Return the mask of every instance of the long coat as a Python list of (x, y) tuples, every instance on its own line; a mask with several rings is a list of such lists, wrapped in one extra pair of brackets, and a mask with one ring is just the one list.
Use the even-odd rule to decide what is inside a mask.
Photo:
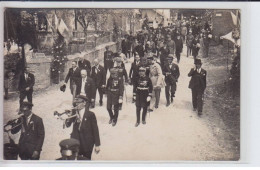
[(12, 134), (15, 134), (21, 130), (21, 135), (19, 141), (19, 155), (27, 155), (27, 157), (31, 157), (34, 151), (36, 151), (40, 152), (42, 149), (43, 144), (45, 136), (44, 124), (43, 123), (42, 118), (34, 114), (32, 114), (31, 118), (27, 126), (26, 122), (25, 117), (22, 117), (22, 124), (18, 126), (11, 131)]
[(191, 89), (195, 89), (201, 91), (199, 92), (204, 92), (204, 91), (206, 88), (206, 78), (207, 74), (206, 70), (205, 70), (201, 68), (201, 70), (199, 74), (194, 68), (192, 68), (189, 73), (188, 76), (192, 78), (191, 79), (189, 83), (189, 88)]
[(25, 79), (25, 75), (23, 74), (20, 75), (19, 83), (18, 86), (18, 90), (21, 91), (25, 91), (26, 88), (29, 87), (31, 92), (32, 90), (33, 92), (33, 87), (35, 83), (35, 78), (33, 74), (32, 73), (28, 73), (28, 77), (26, 81)]
[(149, 77), (145, 76), (146, 77), (139, 77), (135, 83), (133, 87), (133, 93), (136, 97), (136, 102), (135, 102), (137, 107), (145, 107), (149, 106), (149, 102), (147, 102), (147, 97), (152, 95), (153, 86), (151, 81)]
[(106, 75), (104, 67), (103, 68), (100, 64), (98, 67), (98, 68), (97, 70), (95, 66), (92, 67), (91, 75), (91, 79), (92, 78), (94, 82), (96, 87), (101, 87), (101, 86), (106, 84)]
[(73, 71), (73, 68), (70, 68), (68, 73), (65, 79), (65, 83), (69, 82), (67, 81), (70, 80), (70, 86), (71, 92), (73, 95), (73, 84), (77, 85), (76, 86), (76, 95), (79, 95), (80, 93), (80, 88), (79, 86), (81, 82), (81, 76), (80, 69), (77, 67), (75, 71)]
[(123, 97), (124, 88), (124, 84), (122, 78), (119, 77), (115, 78), (110, 77), (107, 82), (107, 87), (106, 85), (107, 93), (107, 105), (113, 104), (111, 105), (117, 105), (119, 101), (120, 100), (118, 99)]
[(82, 119), (81, 126), (80, 126), (80, 122), (76, 121), (76, 117), (74, 120), (73, 118), (66, 121), (66, 126), (68, 127), (70, 126), (72, 122), (74, 122), (73, 127), (72, 134), (71, 132), (71, 137), (80, 141), (80, 152), (89, 152), (93, 150), (94, 145), (96, 146), (100, 146), (100, 140), (99, 131), (95, 114), (92, 112), (87, 110), (86, 109)]

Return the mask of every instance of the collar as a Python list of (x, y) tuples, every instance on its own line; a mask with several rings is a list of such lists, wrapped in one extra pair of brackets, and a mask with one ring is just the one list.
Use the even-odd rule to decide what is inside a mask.
[(195, 70), (199, 73), (201, 73), (201, 68)]

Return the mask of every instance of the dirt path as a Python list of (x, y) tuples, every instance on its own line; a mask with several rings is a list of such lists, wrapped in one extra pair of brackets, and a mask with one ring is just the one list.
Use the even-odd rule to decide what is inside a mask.
[[(225, 146), (219, 145), (219, 140), (222, 136), (217, 136), (213, 133), (210, 122), (205, 118), (206, 114), (199, 118), (196, 112), (192, 112), (191, 97), (191, 92), (188, 88), (188, 84), (190, 79), (187, 75), (191, 67), (193, 67), (193, 58), (186, 58), (186, 54), (182, 54), (180, 65), (180, 75), (174, 104), (168, 107), (165, 106), (166, 102), (164, 89), (162, 89), (159, 108), (147, 116), (147, 125), (134, 126), (136, 120), (135, 111), (135, 105), (131, 103), (132, 91), (132, 86), (127, 86), (126, 90), (127, 94), (128, 102), (123, 104), (123, 108), (119, 115), (118, 124), (114, 127), (108, 124), (109, 117), (106, 109), (106, 96), (104, 99), (105, 106), (101, 107), (98, 106), (93, 110), (97, 117), (101, 141), (101, 152), (97, 155), (93, 153), (93, 160), (173, 160), (177, 161), (186, 160), (228, 160), (232, 159), (233, 153)], [(68, 89), (65, 93), (60, 92), (58, 86), (51, 87), (49, 91), (36, 95), (33, 100), (35, 106), (32, 111), (43, 118), (46, 133), (41, 159), (46, 160), (53, 160), (59, 157), (60, 153), (58, 145), (61, 139), (69, 138), (71, 128), (66, 129), (62, 129), (62, 121), (54, 119), (53, 112), (56, 110), (63, 111), (70, 107), (72, 98)], [(4, 107), (5, 113), (4, 122), (14, 117), (18, 108), (18, 99), (10, 101), (4, 101)], [(7, 142), (7, 135), (4, 135), (5, 142)], [(129, 71), (130, 62), (126, 66)], [(15, 135), (17, 140), (19, 135)]]

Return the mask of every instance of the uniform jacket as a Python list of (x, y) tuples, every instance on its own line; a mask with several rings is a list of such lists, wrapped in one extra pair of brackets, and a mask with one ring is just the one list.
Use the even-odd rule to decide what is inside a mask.
[(180, 75), (179, 68), (177, 64), (173, 63), (172, 62), (171, 67), (171, 69), (169, 64), (168, 64), (164, 66), (163, 73), (165, 76), (165, 83), (168, 85), (172, 85), (176, 83), (177, 82)]
[(80, 89), (79, 85), (81, 84), (81, 78), (80, 69), (77, 67), (75, 71), (73, 71), (73, 68), (70, 68), (68, 73), (65, 79), (65, 83), (69, 82), (67, 81), (70, 80), (70, 87), (71, 91), (73, 90), (72, 87), (74, 86), (72, 86), (75, 82), (76, 87), (76, 91), (77, 95), (80, 93)]
[(195, 68), (192, 68), (189, 73), (188, 76), (192, 78), (191, 79), (189, 83), (189, 88), (194, 89), (200, 90), (204, 91), (206, 87), (206, 78), (207, 74), (206, 70), (205, 70), (201, 68), (201, 72), (199, 73), (195, 70), (193, 69)]
[(92, 67), (91, 75), (91, 79), (92, 78), (94, 82), (96, 87), (101, 87), (101, 86), (106, 84), (106, 75), (104, 67), (103, 68), (100, 64), (98, 67), (98, 68), (97, 70), (95, 66)]
[(136, 106), (145, 107), (147, 107), (149, 104), (149, 102), (147, 102), (147, 97), (152, 95), (153, 86), (151, 80), (148, 76), (144, 76), (146, 77), (139, 77), (133, 86), (133, 95), (136, 96)]
[(19, 83), (18, 86), (18, 90), (21, 91), (26, 91), (24, 90), (28, 87), (30, 87), (30, 90), (33, 90), (33, 87), (35, 83), (35, 79), (33, 74), (32, 73), (28, 73), (28, 77), (26, 81), (25, 78), (25, 77), (24, 73), (20, 75)]
[[(87, 98), (91, 100), (92, 99), (94, 99), (95, 93), (96, 92), (95, 83), (91, 77), (87, 76), (86, 79), (86, 81), (84, 89), (85, 93)], [(81, 80), (77, 89), (78, 90), (80, 91), (77, 91), (77, 94), (80, 94), (82, 85), (82, 77)]]
[(124, 84), (122, 78), (119, 77), (115, 78), (110, 77), (107, 82), (106, 91), (107, 89), (107, 103), (110, 104), (110, 102), (113, 106), (114, 105), (118, 104), (118, 100), (123, 97), (124, 88)]
[(25, 117), (22, 117), (22, 124), (11, 131), (12, 134), (14, 134), (20, 131), (21, 129), (21, 135), (19, 141), (19, 153), (25, 153), (29, 155), (32, 155), (34, 151), (36, 151), (40, 152), (42, 149), (43, 141), (44, 143), (45, 132), (43, 123), (42, 118), (34, 114), (32, 114), (31, 118), (27, 126), (26, 122)]
[(92, 112), (86, 109), (82, 119), (81, 126), (80, 124), (75, 117), (73, 120), (73, 118), (66, 121), (66, 126), (69, 127), (73, 121), (73, 129), (70, 137), (76, 139), (80, 141), (80, 150), (84, 152), (88, 152), (93, 150), (94, 145), (96, 146), (100, 146), (100, 140), (99, 131), (95, 114)]
[(125, 82), (128, 82), (128, 76), (124, 65), (120, 65), (122, 66), (117, 66), (113, 67), (118, 69), (118, 77), (119, 77), (123, 80), (124, 77)]

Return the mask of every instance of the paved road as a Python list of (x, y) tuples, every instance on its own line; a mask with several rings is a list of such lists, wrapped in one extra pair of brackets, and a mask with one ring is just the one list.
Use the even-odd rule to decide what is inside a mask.
[[(118, 124), (114, 127), (108, 124), (109, 117), (106, 109), (106, 96), (104, 99), (105, 106), (101, 107), (98, 106), (93, 110), (97, 117), (101, 141), (101, 152), (97, 155), (93, 152), (93, 160), (173, 160), (177, 161), (188, 160), (223, 160), (231, 158), (233, 153), (230, 153), (218, 144), (218, 140), (213, 134), (204, 117), (198, 118), (197, 113), (192, 111), (191, 98), (191, 92), (188, 88), (188, 83), (190, 79), (187, 75), (191, 67), (193, 67), (193, 58), (188, 58), (183, 53), (179, 66), (180, 68), (180, 75), (174, 104), (168, 107), (165, 106), (166, 102), (164, 89), (162, 89), (159, 108), (147, 116), (147, 124), (135, 128), (135, 105), (131, 103), (132, 91), (132, 86), (127, 86), (126, 90), (127, 94), (128, 102), (123, 104), (123, 108), (119, 115)], [(55, 110), (62, 111), (70, 107), (72, 98), (68, 89), (65, 93), (60, 92), (58, 86), (50, 87), (48, 91), (35, 95), (33, 101), (35, 106), (32, 111), (43, 118), (46, 133), (41, 159), (46, 160), (54, 160), (60, 156), (59, 141), (69, 137), (72, 128), (62, 129), (62, 121), (55, 119), (53, 113)], [(4, 108), (5, 112), (4, 122), (14, 117), (17, 112), (18, 106), (18, 99), (10, 101), (4, 101)], [(129, 72), (130, 62), (125, 65)], [(5, 142), (8, 141), (6, 133), (4, 137)], [(20, 136), (15, 134), (16, 142)]]

